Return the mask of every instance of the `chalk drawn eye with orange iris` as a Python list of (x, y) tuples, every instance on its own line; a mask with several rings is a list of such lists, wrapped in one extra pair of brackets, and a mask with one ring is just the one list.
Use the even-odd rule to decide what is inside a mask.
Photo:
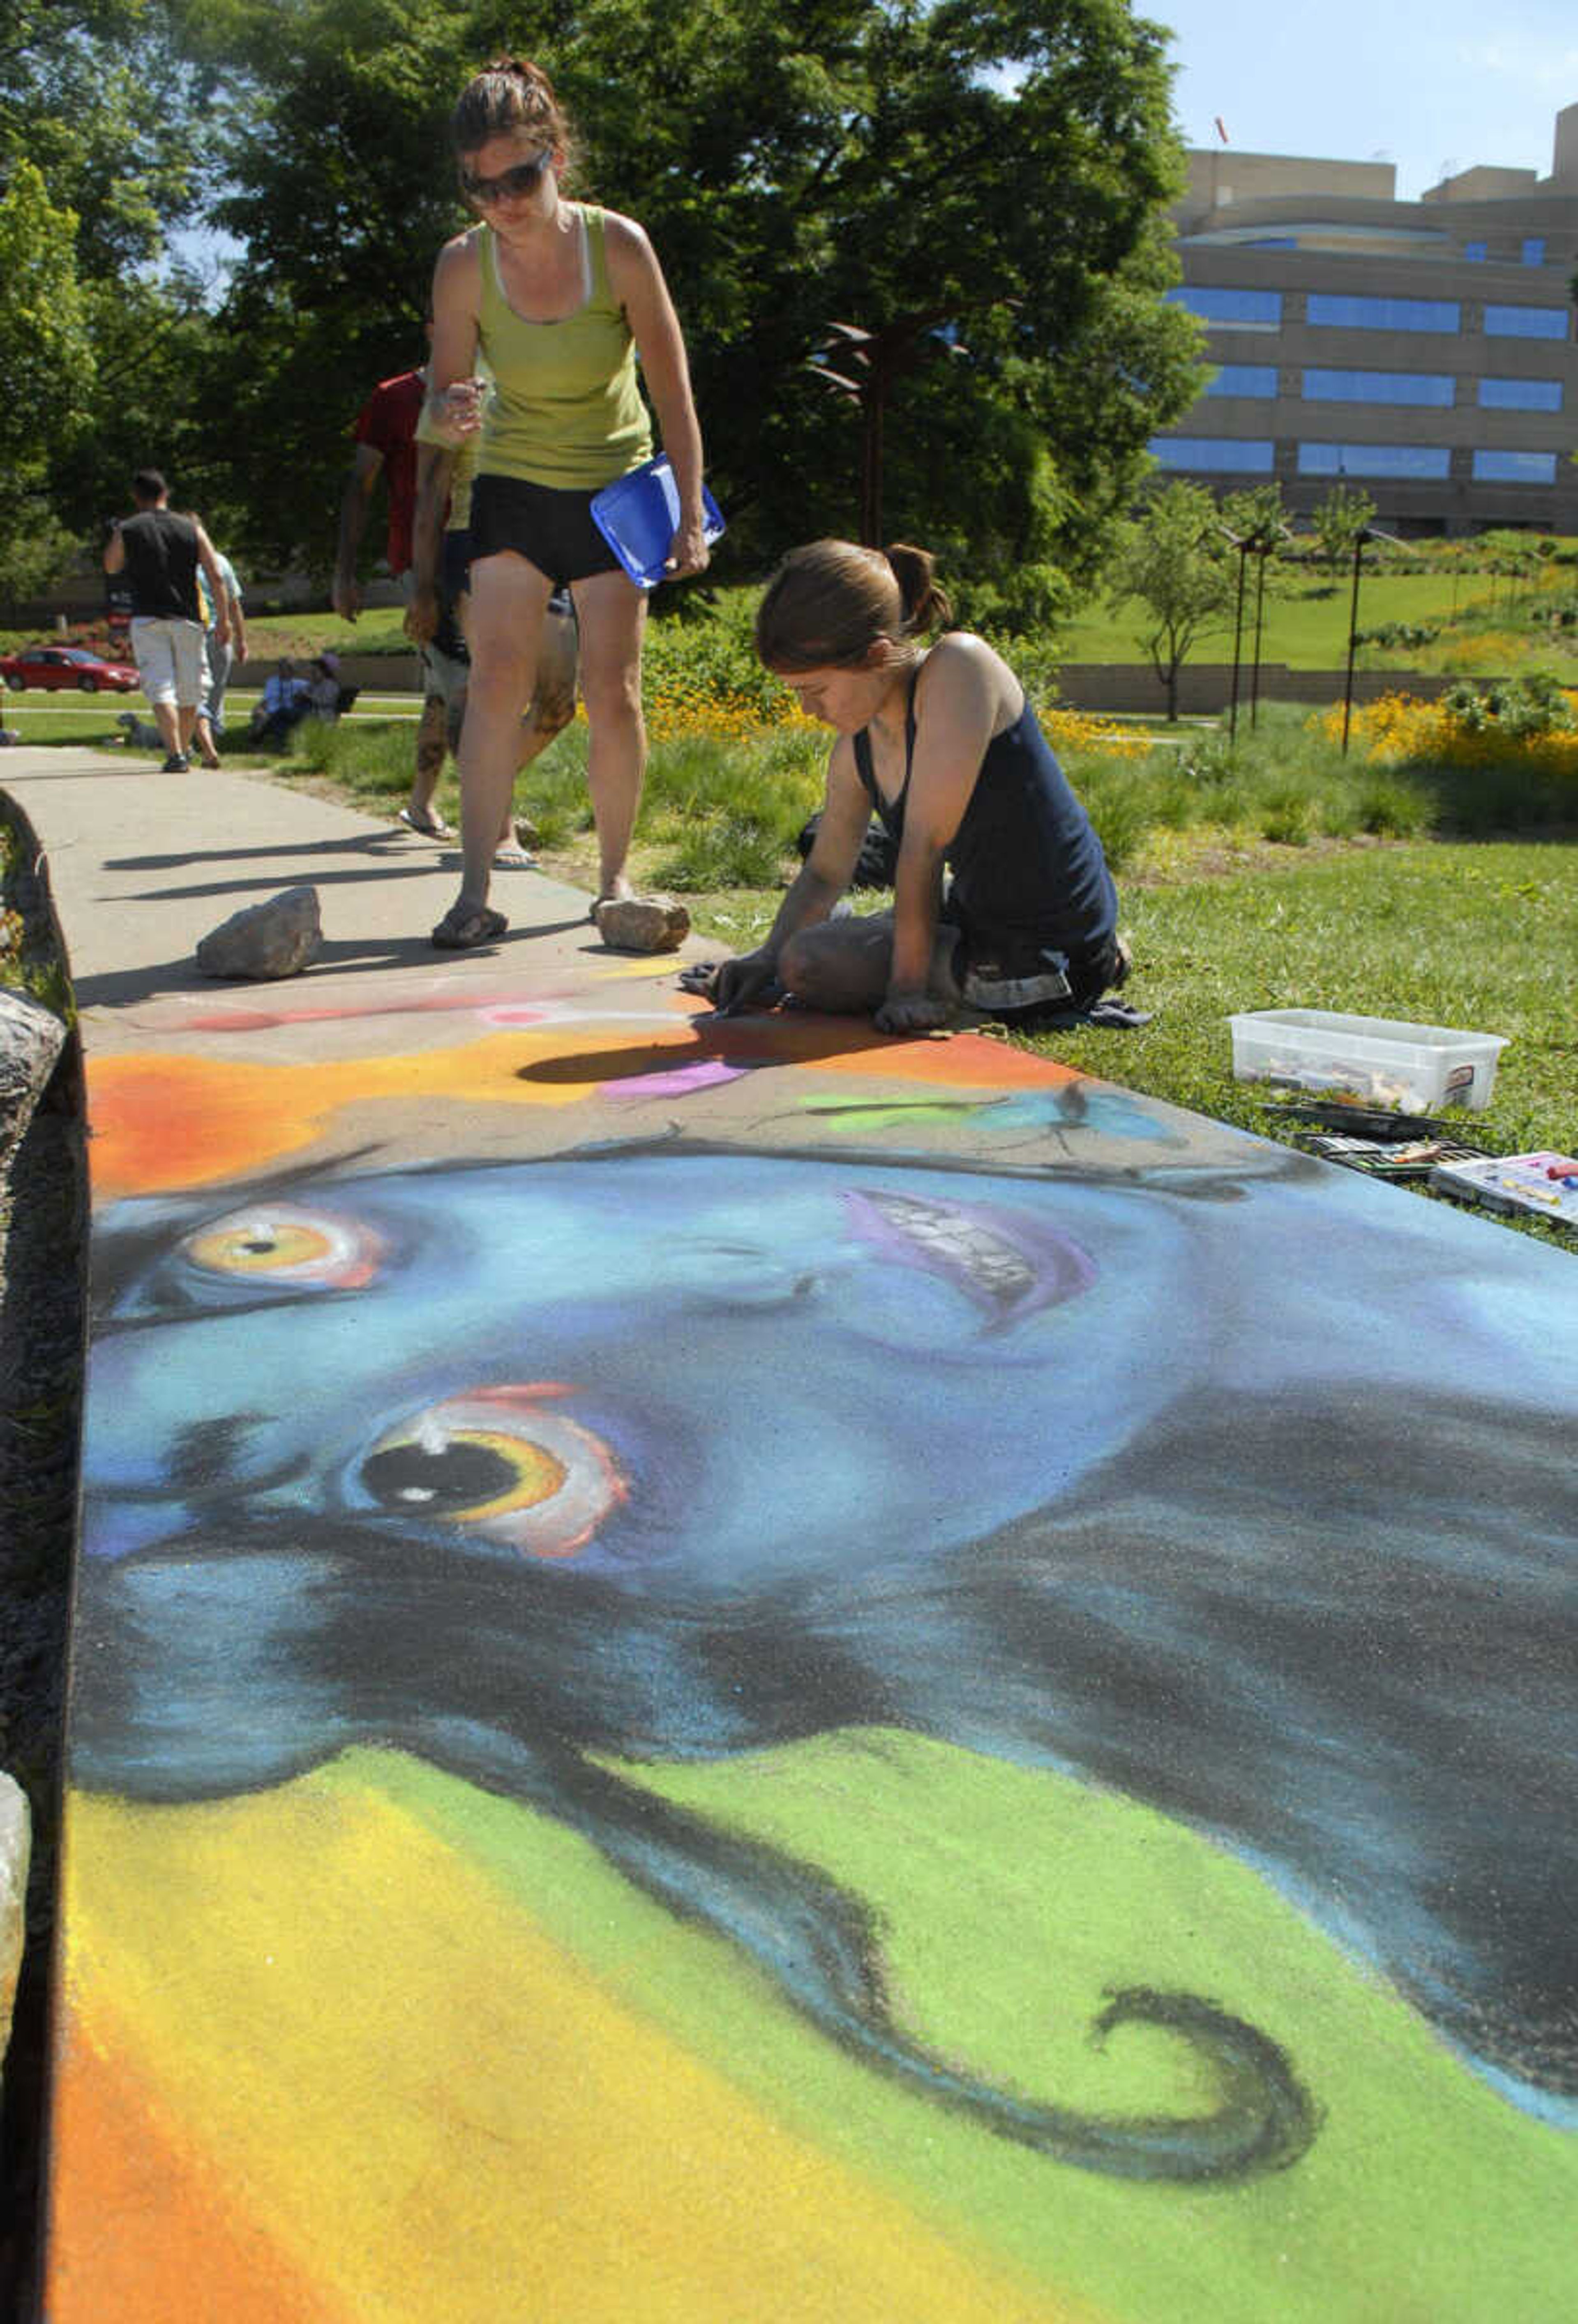
[(594, 1434), (561, 1413), (545, 1408), (543, 1400), (570, 1392), (555, 1383), (482, 1389), (427, 1406), (383, 1435), (362, 1462), (356, 1485), (372, 1503), (393, 1515), (476, 1534), (537, 1558), (571, 1557), (592, 1539), (609, 1514), (626, 1499), (627, 1487), (608, 1447)]
[(308, 1290), (362, 1288), (377, 1277), (384, 1253), (381, 1240), (359, 1222), (311, 1207), (271, 1199), (252, 1209), (239, 1210), (212, 1222), (183, 1241), (182, 1255), (188, 1264), (211, 1277), (256, 1287)]

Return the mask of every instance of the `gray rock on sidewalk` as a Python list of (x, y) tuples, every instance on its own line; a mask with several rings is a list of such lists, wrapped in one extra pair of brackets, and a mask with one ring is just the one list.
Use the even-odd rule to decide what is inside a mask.
[(197, 943), (196, 958), (201, 971), (211, 977), (262, 980), (283, 979), (299, 972), (319, 953), (323, 942), (317, 891), (310, 885), (293, 888), (236, 913)]
[(8, 2043), (25, 1932), (25, 1904), (29, 1869), (31, 1825), (26, 1797), (11, 1777), (0, 1773), (0, 2061), (4, 2058)]
[(691, 929), (687, 908), (672, 896), (658, 896), (610, 900), (595, 907), (595, 923), (605, 945), (613, 949), (657, 954), (676, 949)]

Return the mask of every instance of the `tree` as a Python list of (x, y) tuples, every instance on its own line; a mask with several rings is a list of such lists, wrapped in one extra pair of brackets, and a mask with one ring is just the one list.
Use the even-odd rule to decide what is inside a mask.
[(711, 465), (737, 555), (753, 560), (812, 531), (859, 528), (864, 433), (810, 366), (834, 324), (851, 325), (882, 350), (883, 525), (1002, 573), (1023, 565), (1089, 575), (1114, 517), (1132, 499), (1150, 436), (1192, 400), (1197, 327), (1160, 296), (1174, 272), (1163, 209), (1181, 180), (1161, 32), (1114, 0), (575, 0), (504, 10), (492, 0), (231, 0), (187, 14), (192, 52), (225, 69), (218, 126), (232, 187), (213, 215), (248, 244), (217, 328), (210, 420), (227, 423), (260, 549), (328, 543), (345, 427), (372, 380), (415, 359), (433, 256), (462, 220), (444, 141), (448, 107), (469, 69), (504, 45), (544, 58), (587, 138), (590, 189), (648, 226), (685, 325)]
[(1340, 483), (1333, 486), (1311, 512), (1310, 523), (1319, 543), (1322, 558), (1335, 573), (1353, 553), (1355, 538), (1371, 525), (1376, 513), (1375, 503), (1366, 492)]
[[(165, 0), (14, 0), (0, 28), (0, 340), (5, 346), (6, 400), (0, 412), (0, 592), (17, 598), (36, 592), (63, 571), (107, 508), (122, 505), (131, 467), (165, 456), (170, 430), (193, 398), (197, 374), (189, 361), (179, 374), (158, 361), (158, 345), (190, 306), (189, 288), (166, 268), (171, 231), (190, 208), (202, 171), (205, 141), (201, 83), (174, 50)], [(145, 412), (150, 432), (132, 432)]]
[(0, 400), (0, 595), (24, 597), (48, 584), (66, 562), (74, 545), (50, 505), (47, 486), (50, 448), (79, 438), (94, 383), (95, 362), (87, 327), (87, 303), (76, 273), (77, 215), (50, 202), (41, 174), (30, 161), (14, 158), (0, 204), (0, 343), (5, 346), (6, 393)]
[(1117, 554), (1108, 567), (1109, 592), (1115, 606), (1137, 597), (1151, 618), (1144, 642), (1167, 696), (1167, 718), (1178, 720), (1178, 674), (1195, 640), (1225, 615), (1234, 599), (1234, 570), (1215, 499), (1203, 486), (1178, 480), (1152, 493), (1140, 518), (1124, 528)]

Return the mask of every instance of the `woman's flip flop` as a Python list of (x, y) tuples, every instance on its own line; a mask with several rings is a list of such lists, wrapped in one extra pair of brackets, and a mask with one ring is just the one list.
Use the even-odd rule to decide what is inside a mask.
[(455, 905), (432, 931), (431, 941), (436, 948), (461, 951), (491, 943), (506, 931), (508, 925), (506, 916), (491, 908), (472, 908)]
[(448, 838), (454, 835), (452, 828), (439, 816), (432, 815), (422, 820), (403, 806), (398, 812), (398, 819), (417, 835), (431, 838)]

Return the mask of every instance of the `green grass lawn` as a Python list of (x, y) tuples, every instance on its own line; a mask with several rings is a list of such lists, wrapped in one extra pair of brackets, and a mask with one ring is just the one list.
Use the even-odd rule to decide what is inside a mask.
[(1454, 1114), (1465, 1138), (1500, 1152), (1549, 1146), (1568, 1152), (1578, 1135), (1578, 1035), (1566, 998), (1571, 982), (1553, 971), (1578, 951), (1578, 869), (1571, 839), (1539, 842), (1380, 841), (1306, 858), (1297, 850), (1250, 871), (1128, 887), (1122, 915), (1137, 962), (1127, 997), (1155, 1012), (1151, 1025), (1128, 1032), (1089, 1028), (1028, 1042), (1078, 1066), (1251, 1129), (1263, 1128), (1267, 1087), (1232, 1081), (1228, 1017), (1250, 1010), (1296, 1007), (1344, 1011), (1506, 1035), (1491, 1109)]
[[(1361, 632), (1390, 623), (1430, 624), (1461, 617), (1434, 645), (1422, 648), (1362, 647), (1357, 665), (1362, 669), (1462, 669), (1480, 676), (1495, 673), (1526, 653), (1571, 681), (1578, 681), (1578, 650), (1564, 642), (1559, 646), (1518, 621), (1518, 603), (1505, 582), (1477, 573), (1392, 575), (1378, 563), (1362, 573), (1357, 617)], [(1300, 572), (1286, 576), (1280, 595), (1267, 593), (1261, 659), (1298, 669), (1341, 669), (1346, 664), (1352, 578)], [(1059, 639), (1060, 653), (1069, 663), (1145, 661), (1145, 609), (1132, 599), (1117, 611), (1092, 603)], [(1200, 636), (1188, 658), (1191, 662), (1219, 662), (1233, 658), (1232, 613)], [(1252, 640), (1252, 594), (1247, 604), (1243, 647), (1246, 660)]]
[[(46, 694), (31, 690), (20, 696), (9, 692), (0, 696), (0, 713), (7, 731), (18, 733), (25, 744), (85, 744), (120, 748), (123, 731), (116, 722), (123, 713), (130, 710), (144, 724), (152, 724), (149, 705), (140, 693), (120, 696), (100, 695), (87, 703), (76, 693)], [(225, 696), (226, 755), (244, 763), (266, 763), (261, 757), (245, 750), (244, 737), (252, 707), (259, 698), (258, 687), (231, 687)], [(421, 707), (416, 696), (381, 697), (372, 688), (364, 696), (370, 714), (380, 712), (394, 724), (417, 721)]]
[[(1551, 643), (1516, 622), (1517, 603), (1507, 582), (1482, 573), (1389, 574), (1380, 563), (1366, 567), (1361, 584), (1359, 626), (1362, 631), (1390, 623), (1427, 624), (1472, 612), (1481, 618), (1427, 649), (1362, 648), (1360, 668), (1444, 668), (1453, 662), (1479, 675), (1499, 670), (1525, 651), (1578, 683), (1578, 647)], [(1288, 572), (1280, 595), (1267, 595), (1261, 658), (1300, 669), (1341, 669), (1346, 659), (1351, 597), (1349, 575), (1332, 577), (1300, 568)], [(353, 627), (329, 613), (258, 617), (249, 626), (250, 650), (259, 661), (289, 654), (408, 652), (398, 609), (363, 613)], [(1055, 655), (1068, 663), (1145, 661), (1143, 609), (1133, 602), (1115, 613), (1096, 598), (1055, 639)], [(1232, 659), (1232, 618), (1203, 636), (1189, 657), (1193, 662)], [(755, 603), (757, 591), (720, 593)], [(1244, 650), (1247, 656), (1252, 633), (1246, 622)]]

